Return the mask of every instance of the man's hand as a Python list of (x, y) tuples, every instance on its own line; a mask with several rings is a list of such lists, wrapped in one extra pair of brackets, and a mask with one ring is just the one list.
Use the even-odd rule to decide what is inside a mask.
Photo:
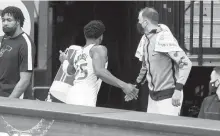
[(126, 95), (125, 97), (125, 101), (129, 101), (133, 99), (137, 99), (138, 95), (139, 89), (136, 88), (136, 85), (128, 84), (127, 84), (126, 88), (122, 89)]
[(60, 49), (59, 53), (60, 53), (59, 59), (62, 64), (64, 61), (65, 60), (69, 59), (68, 58), (68, 54), (64, 52), (63, 53)]
[(181, 99), (182, 95), (181, 96), (181, 91), (177, 90), (175, 90), (173, 95), (172, 98), (172, 102), (173, 106), (176, 106), (177, 107), (181, 105), (181, 101), (180, 103)]

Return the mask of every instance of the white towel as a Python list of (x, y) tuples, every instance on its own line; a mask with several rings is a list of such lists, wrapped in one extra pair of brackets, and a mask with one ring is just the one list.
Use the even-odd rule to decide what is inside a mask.
[[(146, 35), (143, 35), (140, 41), (135, 54), (135, 57), (139, 58), (139, 61), (142, 61), (143, 54), (144, 54), (143, 50), (145, 45), (147, 45), (148, 40), (147, 39), (145, 36)], [(163, 30), (171, 33), (170, 29), (165, 25), (163, 24), (159, 24), (159, 25), (162, 29)]]
[[(49, 91), (53, 96), (59, 100), (64, 102), (66, 100), (66, 96), (69, 90), (73, 85), (74, 78), (74, 74), (73, 76), (67, 76), (65, 72), (64, 72), (62, 68), (62, 63), (59, 69), (51, 86)], [(68, 49), (67, 51), (68, 57), (72, 57), (72, 54), (74, 54), (74, 52), (82, 49), (83, 48), (77, 45), (71, 45)]]

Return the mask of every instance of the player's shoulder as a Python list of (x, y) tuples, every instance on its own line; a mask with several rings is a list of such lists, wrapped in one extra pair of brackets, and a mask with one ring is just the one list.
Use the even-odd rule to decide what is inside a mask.
[(97, 45), (93, 46), (91, 50), (93, 52), (91, 53), (96, 53), (104, 55), (107, 54), (107, 48), (103, 45)]
[(92, 49), (98, 51), (107, 51), (107, 48), (103, 45), (95, 45), (95, 47), (94, 45)]
[(215, 94), (208, 96), (204, 98), (203, 102), (207, 104), (209, 104), (215, 99), (213, 98), (217, 98), (216, 94)]
[(94, 48), (103, 49), (108, 49), (103, 45), (99, 45), (101, 44), (93, 46)]
[(78, 45), (70, 45), (68, 49), (73, 50), (78, 50), (82, 49), (82, 47)]

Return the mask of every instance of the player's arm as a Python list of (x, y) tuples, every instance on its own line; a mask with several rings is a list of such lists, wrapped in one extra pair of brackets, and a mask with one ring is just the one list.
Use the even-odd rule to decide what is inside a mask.
[[(142, 83), (143, 85), (146, 81), (147, 68), (145, 58), (143, 54), (142, 59), (142, 66), (140, 70), (139, 74), (135, 82), (136, 87), (139, 89), (140, 89)], [(130, 99), (126, 94), (125, 99), (125, 101), (129, 101), (133, 99)]]
[[(31, 46), (28, 42), (28, 45), (25, 44), (20, 48), (19, 53), (19, 59), (20, 69), (19, 67), (20, 73), (20, 78), (12, 92), (10, 96), (8, 97), (15, 98), (19, 98), (27, 89), (30, 83), (32, 77), (32, 73), (34, 68), (34, 64), (36, 51), (34, 43), (31, 41), (30, 40)], [(31, 47), (31, 50), (28, 50), (28, 47)]]
[(29, 85), (31, 80), (32, 75), (32, 71), (28, 71), (30, 72), (20, 72), (20, 79), (16, 85), (13, 91), (9, 97), (12, 98), (18, 98), (25, 92)]
[(174, 60), (174, 61), (177, 66), (179, 72), (179, 76), (177, 78), (176, 84), (176, 88), (174, 89), (179, 90), (181, 91), (187, 80), (191, 70), (192, 64), (192, 63), (185, 53), (184, 51), (170, 51), (172, 52), (168, 52), (168, 56), (173, 60)]
[(124, 87), (126, 83), (120, 80), (114, 76), (105, 68), (105, 64), (107, 61), (107, 48), (103, 46), (98, 46), (100, 47), (94, 47), (92, 53), (92, 58), (94, 71), (97, 76), (98, 77), (103, 81), (108, 84), (112, 85), (119, 88), (123, 88)]

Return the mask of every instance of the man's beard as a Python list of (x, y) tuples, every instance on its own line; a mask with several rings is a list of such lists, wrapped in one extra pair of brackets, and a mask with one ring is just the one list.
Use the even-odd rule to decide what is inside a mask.
[(220, 90), (218, 88), (216, 91), (216, 96), (217, 94), (219, 101), (220, 99)]
[(142, 35), (146, 32), (145, 31), (141, 24), (139, 23), (137, 23), (137, 28), (138, 32)]
[(3, 32), (8, 36), (13, 36), (14, 35), (16, 31), (16, 27), (10, 27), (12, 28), (7, 27), (3, 27)]

